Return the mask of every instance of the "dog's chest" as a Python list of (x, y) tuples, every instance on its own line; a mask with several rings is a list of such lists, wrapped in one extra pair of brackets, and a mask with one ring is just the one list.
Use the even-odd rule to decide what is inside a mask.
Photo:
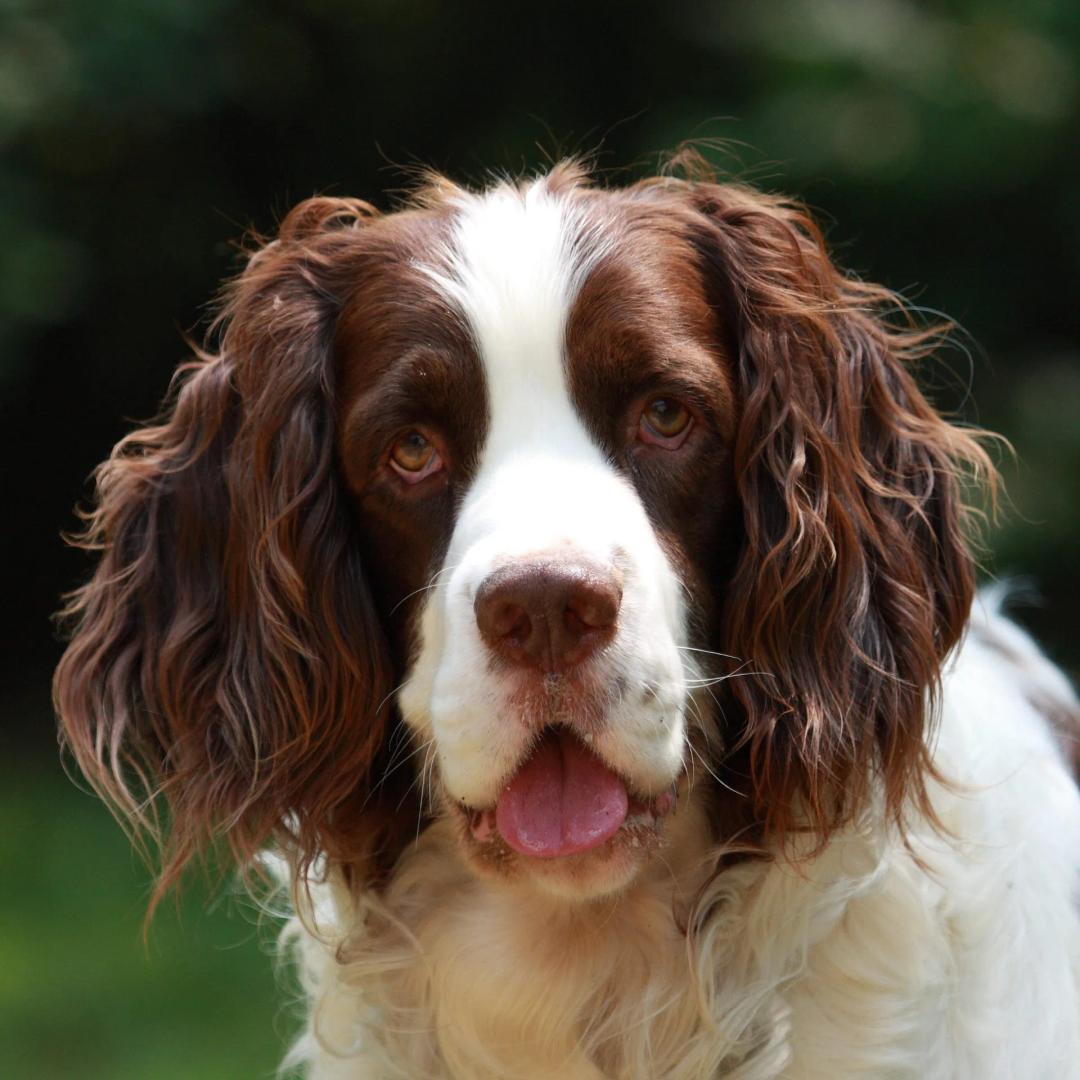
[[(730, 1025), (715, 1018), (731, 1011), (731, 985), (746, 982), (742, 975), (717, 968), (715, 951), (738, 949), (739, 930), (727, 920), (708, 941), (709, 956), (695, 956), (688, 942), (671, 873), (659, 874), (609, 905), (595, 903), (577, 910), (474, 877), (425, 843), (406, 861), (384, 900), (354, 913), (354, 930), (330, 950), (309, 940), (303, 947), (309, 978), (324, 1003), (314, 1014), (324, 1048), (311, 1046), (313, 1080), (408, 1076), (487, 1078), (640, 1078), (650, 1076), (697, 1079), (728, 1075), (734, 1066), (755, 1064), (746, 1077), (776, 1077), (786, 1060), (787, 1011), (774, 986), (757, 985), (735, 1011)], [(324, 1051), (327, 1044), (350, 1057), (336, 1062)]]

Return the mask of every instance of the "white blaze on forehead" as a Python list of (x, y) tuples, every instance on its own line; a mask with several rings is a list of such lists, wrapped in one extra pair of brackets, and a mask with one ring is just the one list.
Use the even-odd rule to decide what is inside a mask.
[(581, 282), (602, 253), (603, 243), (596, 227), (585, 221), (574, 204), (551, 193), (542, 180), (520, 190), (504, 185), (479, 196), (465, 197), (459, 205), (447, 274), (438, 280), (465, 315), (484, 364), (491, 410), (491, 426), (486, 439), (483, 463), (522, 452), (543, 442), (548, 457), (555, 450), (602, 460), (572, 408), (564, 370), (564, 339), (568, 314)]

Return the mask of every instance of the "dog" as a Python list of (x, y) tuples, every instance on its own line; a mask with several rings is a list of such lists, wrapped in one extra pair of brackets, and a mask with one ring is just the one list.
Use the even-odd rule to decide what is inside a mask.
[(436, 174), (391, 214), (354, 199), (315, 197), (294, 208), (227, 289), (207, 347), (180, 370), (164, 418), (125, 437), (102, 467), (82, 544), (101, 552), (94, 575), (65, 608), (73, 631), (54, 684), (64, 736), (81, 769), (120, 815), (163, 845), (157, 900), (213, 837), (226, 837), (239, 864), (280, 873), (292, 896), (289, 939), (311, 1006), (287, 1063), (313, 1078), (872, 1078), (1059, 1078), (1080, 1076), (1080, 937), (1075, 900), (1080, 853), (1080, 805), (1068, 758), (1078, 705), (1068, 682), (990, 596), (974, 598), (975, 487), (994, 477), (981, 434), (949, 423), (918, 389), (912, 368), (942, 340), (889, 291), (840, 273), (809, 213), (782, 199), (694, 172), (604, 188), (572, 161), (529, 179), (467, 190)]

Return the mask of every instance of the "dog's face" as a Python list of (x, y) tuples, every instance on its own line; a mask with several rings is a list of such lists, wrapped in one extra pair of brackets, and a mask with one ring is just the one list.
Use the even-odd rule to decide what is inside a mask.
[(90, 540), (106, 548), (96, 576), (71, 605), (80, 627), (57, 676), (57, 702), (80, 763), (110, 797), (138, 816), (137, 787), (162, 787), (174, 807), (174, 869), (221, 823), (243, 854), (276, 833), (301, 867), (321, 854), (365, 877), (386, 871), (422, 822), (448, 815), (475, 869), (580, 897), (622, 888), (661, 847), (694, 776), (717, 842), (766, 837), (796, 825), (826, 831), (856, 812), (875, 774), (894, 812), (922, 788), (924, 700), (965, 618), (972, 581), (953, 469), (982, 452), (932, 411), (901, 365), (925, 340), (874, 316), (889, 294), (839, 276), (807, 219), (776, 200), (719, 185), (662, 181), (602, 192), (565, 166), (538, 181), (471, 194), (438, 180), (409, 209), (381, 218), (363, 204), (315, 199), (297, 209), (234, 285), (222, 322), (221, 352), (194, 365), (166, 422), (130, 436), (102, 472)]
[(338, 331), (340, 455), (382, 610), (394, 627), (405, 676), (398, 700), (440, 804), (462, 820), (461, 838), (482, 865), (506, 873), (528, 873), (550, 886), (603, 890), (621, 882), (655, 845), (687, 767), (687, 733), (700, 627), (714, 621), (718, 564), (740, 529), (732, 495), (731, 448), (736, 402), (717, 311), (710, 305), (690, 241), (649, 201), (536, 184), (523, 191), (507, 187), (371, 226), (369, 239), (383, 260), (384, 297), (365, 294), (343, 312)]

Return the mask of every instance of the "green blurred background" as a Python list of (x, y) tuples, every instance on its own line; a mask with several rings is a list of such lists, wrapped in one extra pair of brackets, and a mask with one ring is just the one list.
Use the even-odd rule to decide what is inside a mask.
[(162, 911), (144, 947), (139, 934), (148, 877), (103, 809), (68, 782), (58, 766), (47, 679), (60, 650), (47, 619), (61, 591), (86, 575), (87, 562), (59, 544), (90, 470), (135, 418), (151, 416), (184, 349), (181, 332), (201, 325), (218, 282), (237, 267), (232, 242), (251, 224), (267, 231), (291, 203), (315, 192), (361, 195), (385, 206), (406, 165), (430, 164), (468, 181), (493, 168), (516, 171), (572, 151), (599, 150), (600, 165), (642, 174), (685, 138), (727, 141), (714, 158), (735, 175), (800, 196), (819, 212), (841, 262), (957, 319), (971, 336), (931, 372), (938, 404), (1009, 435), (1020, 464), (1003, 463), (1014, 508), (993, 539), (992, 571), (1030, 577), (1044, 600), (1018, 612), (1074, 674), (1080, 658), (1071, 618), (1078, 599), (1080, 514), (1080, 316), (1080, 7), (1075, 0), (918, 4), (904, 0), (816, 0), (523, 5), (402, 0), (278, 0), (257, 5), (221, 0), (0, 0), (0, 422), (6, 506), (0, 801), (0, 1077), (221, 1078), (269, 1076), (295, 1021), (267, 955), (274, 927), (258, 927), (251, 908), (193, 882), (179, 907)]

